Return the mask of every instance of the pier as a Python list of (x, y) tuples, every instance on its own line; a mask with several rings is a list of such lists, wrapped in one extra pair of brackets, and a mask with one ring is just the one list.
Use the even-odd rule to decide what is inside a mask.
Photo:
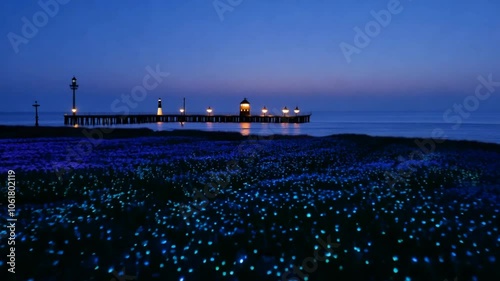
[(157, 114), (152, 114), (148, 113), (142, 114), (118, 114), (102, 113), (76, 114), (77, 110), (75, 104), (75, 91), (78, 87), (76, 78), (72, 77), (72, 83), (70, 86), (73, 91), (73, 104), (72, 115), (64, 114), (64, 125), (86, 125), (90, 126), (109, 125), (135, 124), (158, 123), (183, 123), (187, 122), (208, 123), (306, 123), (310, 122), (311, 113), (305, 114), (299, 114), (300, 110), (297, 105), (293, 111), (295, 113), (289, 115), (290, 110), (285, 106), (281, 111), (284, 115), (274, 115), (268, 114), (268, 109), (264, 106), (261, 111), (262, 115), (251, 115), (251, 109), (249, 101), (245, 98), (240, 104), (239, 111), (239, 115), (229, 114), (223, 114), (213, 115), (213, 109), (209, 106), (206, 110), (207, 114), (186, 114), (186, 108), (185, 97), (183, 100), (183, 105), (180, 109), (180, 114), (163, 114), (162, 102), (161, 98), (158, 98), (157, 109)]
[(212, 123), (309, 123), (311, 114), (307, 114), (288, 116), (252, 116), (230, 115), (210, 115), (196, 114), (192, 115), (172, 114), (161, 115), (153, 114), (120, 115), (100, 114), (87, 114), (83, 115), (64, 115), (64, 125), (89, 125), (93, 126), (100, 125), (140, 124), (151, 123), (169, 123), (177, 122), (181, 123), (185, 122)]

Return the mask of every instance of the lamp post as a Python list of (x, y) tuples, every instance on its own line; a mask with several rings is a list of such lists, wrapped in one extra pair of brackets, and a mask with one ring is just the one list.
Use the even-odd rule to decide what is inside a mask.
[(207, 109), (208, 116), (210, 116), (212, 112), (213, 111), (211, 107), (209, 106)]
[(70, 88), (73, 92), (73, 104), (72, 111), (74, 117), (76, 114), (75, 94), (75, 93), (79, 86), (77, 83), (77, 79), (73, 76), (72, 80), (72, 84), (70, 84)]
[(265, 117), (268, 111), (268, 109), (264, 106), (262, 110), (262, 112), (264, 115)]
[(283, 114), (283, 116), (285, 116), (289, 113), (289, 109), (285, 106), (282, 110)]
[(181, 109), (180, 110), (181, 114), (184, 115), (185, 115), (185, 98), (183, 98), (183, 105)]
[(36, 100), (35, 103), (31, 106), (35, 107), (35, 126), (37, 127), (39, 126), (38, 119), (39, 121), (38, 112), (38, 107), (40, 106), (37, 102)]
[(298, 107), (298, 105), (294, 110), (295, 115), (297, 116), (298, 115), (300, 111)]

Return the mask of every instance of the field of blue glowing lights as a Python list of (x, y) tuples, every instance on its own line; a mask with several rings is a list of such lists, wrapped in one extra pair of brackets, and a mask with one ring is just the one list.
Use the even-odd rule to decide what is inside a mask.
[[(500, 244), (500, 146), (448, 141), (434, 151), (409, 160), (409, 155), (418, 148), (411, 140), (376, 138), (360, 136), (335, 136), (319, 138), (300, 137), (287, 139), (265, 138), (253, 141), (227, 140), (218, 141), (192, 137), (147, 137), (101, 140), (99, 144), (87, 148), (83, 157), (70, 151), (82, 140), (77, 138), (0, 139), (2, 170), (15, 170), (17, 183), (16, 274), (19, 280), (118, 280), (115, 274), (134, 276), (138, 280), (374, 280), (484, 280), (500, 280), (499, 262)], [(327, 251), (317, 240), (334, 242), (336, 247)], [(3, 260), (0, 264), (1, 276), (7, 272), (8, 266)], [(8, 243), (1, 243), (1, 253), (7, 253)], [(326, 258), (314, 261), (316, 251)], [(6, 237), (7, 231), (2, 227), (0, 235)], [(303, 264), (309, 257), (313, 262)]]

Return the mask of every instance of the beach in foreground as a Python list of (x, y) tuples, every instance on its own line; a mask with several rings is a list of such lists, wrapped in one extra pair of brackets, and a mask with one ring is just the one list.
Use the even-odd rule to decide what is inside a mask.
[[(499, 280), (500, 145), (475, 142), (424, 140), (353, 135), (338, 135), (326, 137), (242, 136), (236, 133), (188, 131), (156, 132), (149, 130), (89, 130), (69, 128), (37, 128), (0, 126), (0, 149), (2, 173), (7, 181), (9, 173), (15, 175), (15, 267), (17, 280), (193, 280), (455, 280)], [(6, 242), (11, 230), (3, 227), (1, 251), (8, 254), (13, 248)], [(0, 265), (2, 279), (11, 265), (4, 261)], [(2, 203), (8, 205), (7, 192), (3, 192)]]

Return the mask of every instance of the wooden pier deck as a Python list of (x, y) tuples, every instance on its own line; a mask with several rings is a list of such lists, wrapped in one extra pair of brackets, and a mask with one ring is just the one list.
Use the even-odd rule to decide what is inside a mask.
[(100, 114), (70, 115), (64, 115), (64, 125), (109, 125), (132, 124), (157, 123), (160, 122), (193, 122), (206, 123), (210, 122), (215, 123), (309, 123), (311, 114), (307, 114), (287, 116), (251, 116), (229, 115), (192, 115), (170, 114), (161, 115), (151, 114), (121, 115)]

